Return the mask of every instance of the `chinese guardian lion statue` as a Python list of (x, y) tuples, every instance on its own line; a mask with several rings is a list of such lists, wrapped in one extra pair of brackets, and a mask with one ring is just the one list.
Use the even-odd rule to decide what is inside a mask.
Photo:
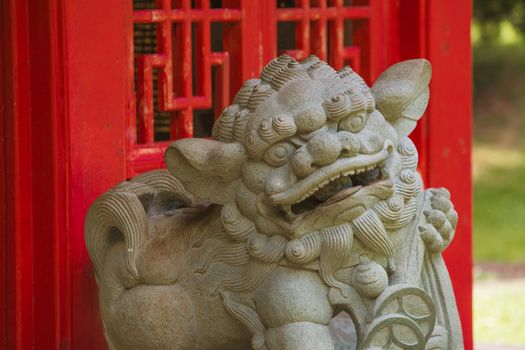
[(153, 171), (124, 182), (98, 198), (90, 209), (86, 221), (86, 242), (99, 285), (100, 311), (110, 349), (217, 349), (320, 350), (337, 348), (329, 327), (332, 318), (343, 311), (350, 315), (356, 331), (351, 349), (463, 349), (462, 335), (451, 284), (441, 254), (453, 237), (458, 217), (446, 189), (423, 189), (416, 148), (408, 136), (427, 107), (431, 66), (426, 60), (405, 61), (389, 67), (370, 88), (348, 67), (337, 71), (313, 55), (300, 63), (284, 54), (268, 63), (259, 78), (246, 81), (230, 106), (225, 109), (215, 123), (211, 139), (182, 139), (171, 144), (164, 155), (168, 171)]

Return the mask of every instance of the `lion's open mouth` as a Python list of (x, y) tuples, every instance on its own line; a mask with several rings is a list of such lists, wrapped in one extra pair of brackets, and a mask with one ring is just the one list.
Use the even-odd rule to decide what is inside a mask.
[(306, 198), (301, 198), (297, 201), (282, 207), (287, 215), (298, 215), (314, 209), (321, 206), (325, 206), (334, 203), (351, 195), (359, 190), (362, 186), (366, 186), (382, 180), (381, 164), (377, 164), (370, 166), (354, 170), (348, 173), (338, 175), (324, 182), (318, 186), (314, 187), (313, 191), (308, 192)]
[(293, 218), (318, 208), (327, 206), (352, 196), (364, 186), (368, 186), (388, 178), (385, 171), (385, 164), (393, 147), (392, 142), (385, 142), (384, 148), (380, 151), (371, 155), (360, 154), (350, 158), (340, 158), (333, 163), (317, 170), (312, 174), (298, 182), (292, 187), (282, 192), (271, 195), (270, 200), (275, 208), (279, 208), (286, 217)]

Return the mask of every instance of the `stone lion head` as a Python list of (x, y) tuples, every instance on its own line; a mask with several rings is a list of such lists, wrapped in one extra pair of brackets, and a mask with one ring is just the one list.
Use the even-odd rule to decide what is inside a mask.
[(337, 71), (313, 55), (299, 63), (289, 55), (280, 55), (267, 65), (259, 78), (246, 81), (230, 106), (224, 110), (213, 126), (212, 139), (184, 139), (174, 142), (167, 151), (165, 157), (168, 169), (184, 186), (187, 190), (203, 200), (218, 204), (236, 203), (243, 216), (254, 222), (258, 231), (267, 235), (281, 234), (291, 239), (319, 227), (351, 221), (372, 205), (393, 195), (393, 182), (406, 167), (415, 169), (418, 160), (414, 145), (407, 137), (425, 110), (429, 96), (428, 85), (431, 74), (430, 64), (425, 59), (405, 61), (391, 67), (383, 73), (371, 88), (349, 66)]

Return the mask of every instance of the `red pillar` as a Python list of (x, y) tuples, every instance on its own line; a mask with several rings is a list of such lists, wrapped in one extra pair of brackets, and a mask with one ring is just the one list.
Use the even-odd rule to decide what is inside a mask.
[(401, 59), (425, 57), (432, 63), (433, 75), (430, 87), (431, 95), (428, 110), (413, 135), (420, 153), (420, 164), (427, 187), (446, 187), (451, 191), (453, 201), (460, 217), (455, 238), (444, 254), (454, 288), (460, 317), (462, 321), (465, 349), (473, 349), (472, 330), (472, 197), (471, 169), (472, 89), (470, 27), (472, 1), (438, 0), (405, 0), (400, 2)]

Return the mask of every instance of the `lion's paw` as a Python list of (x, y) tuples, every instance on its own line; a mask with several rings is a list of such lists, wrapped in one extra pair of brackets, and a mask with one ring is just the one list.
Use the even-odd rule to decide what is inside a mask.
[(419, 226), (419, 230), (422, 238), (428, 249), (431, 253), (437, 253), (441, 252), (449, 245), (453, 238), (457, 224), (458, 216), (450, 199), (450, 192), (444, 188), (439, 188), (437, 189), (429, 189), (432, 195), (430, 198), (430, 209), (424, 211), (426, 222)]

